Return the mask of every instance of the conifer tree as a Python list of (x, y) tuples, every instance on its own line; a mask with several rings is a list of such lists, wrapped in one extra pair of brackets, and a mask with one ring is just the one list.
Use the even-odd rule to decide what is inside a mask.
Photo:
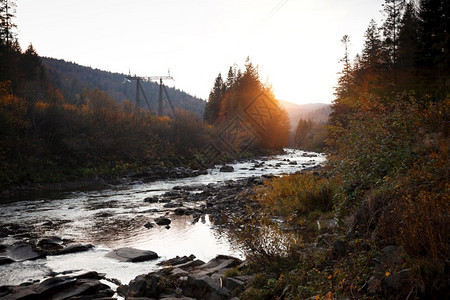
[(210, 93), (207, 104), (206, 104), (204, 116), (204, 120), (210, 124), (212, 124), (216, 122), (218, 118), (221, 106), (222, 101), (225, 93), (225, 85), (223, 81), (221, 73), (219, 73), (215, 81), (213, 88)]
[(385, 56), (385, 61), (390, 68), (391, 68), (396, 64), (398, 55), (399, 36), (399, 32), (401, 27), (401, 22), (403, 13), (405, 6), (405, 0), (385, 0), (385, 2), (383, 5), (383, 10), (386, 16), (385, 22), (382, 27), (383, 31), (384, 38)]
[(344, 49), (344, 55), (340, 60), (340, 61), (343, 65), (343, 69), (342, 70), (339, 74), (341, 74), (341, 76), (338, 80), (338, 88), (337, 86), (335, 95), (339, 98), (348, 96), (350, 92), (351, 76), (351, 69), (352, 69), (349, 56), (348, 49), (348, 48), (350, 44), (350, 39), (348, 35), (344, 35), (341, 40), (342, 45), (343, 43)]
[(0, 44), (10, 46), (13, 42), (15, 35), (13, 29), (17, 27), (15, 23), (12, 22), (12, 20), (15, 16), (15, 9), (16, 5), (14, 1), (8, 0), (0, 0)]
[(376, 22), (372, 19), (370, 22), (368, 27), (364, 35), (365, 39), (364, 43), (364, 47), (362, 51), (362, 60), (361, 58), (362, 67), (368, 69), (372, 69), (380, 65), (381, 61), (382, 42), (379, 30)]
[(406, 5), (404, 14), (401, 21), (399, 36), (398, 41), (398, 60), (399, 68), (414, 68), (414, 61), (417, 54), (419, 43), (419, 22), (417, 9), (412, 1), (406, 4)]
[(237, 73), (236, 66), (230, 66), (227, 76), (227, 79), (225, 83), (225, 87), (227, 91), (230, 91), (237, 80)]
[(15, 35), (13, 30), (16, 26), (12, 20), (14, 18), (15, 10), (15, 2), (8, 0), (0, 0), (0, 81), (11, 80), (17, 76), (16, 63), (17, 65), (17, 58), (20, 53), (20, 48), (14, 40)]
[(421, 93), (427, 95), (427, 97), (435, 101), (442, 101), (449, 94), (450, 88), (450, 12), (450, 2), (443, 0), (421, 0), (419, 4), (419, 11), (418, 16), (419, 27), (418, 48), (414, 63), (416, 71), (418, 87)]

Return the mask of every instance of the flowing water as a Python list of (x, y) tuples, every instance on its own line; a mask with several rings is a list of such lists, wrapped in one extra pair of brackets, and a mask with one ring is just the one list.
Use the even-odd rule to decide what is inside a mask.
[[(51, 272), (62, 272), (72, 270), (89, 270), (105, 273), (107, 278), (117, 278), (123, 283), (127, 283), (136, 276), (156, 270), (158, 262), (174, 257), (193, 254), (199, 259), (207, 261), (219, 254), (231, 255), (243, 258), (243, 254), (236, 248), (232, 244), (210, 220), (207, 214), (197, 222), (192, 222), (192, 216), (179, 216), (169, 215), (172, 222), (169, 229), (158, 226), (148, 229), (143, 225), (168, 211), (163, 208), (164, 203), (149, 203), (142, 201), (147, 197), (163, 194), (176, 186), (195, 186), (211, 184), (222, 184), (227, 181), (240, 179), (267, 174), (290, 174), (321, 163), (326, 159), (321, 153), (313, 157), (302, 151), (287, 149), (286, 154), (231, 164), (236, 171), (229, 173), (219, 172), (219, 167), (208, 170), (208, 174), (189, 178), (157, 181), (146, 183), (118, 186), (98, 191), (85, 191), (62, 193), (56, 197), (19, 201), (0, 206), (0, 227), (19, 225), (35, 238), (56, 236), (79, 243), (90, 243), (95, 246), (91, 251), (57, 256), (31, 261), (16, 262), (0, 266), (0, 285), (12, 285), (43, 278)], [(109, 251), (123, 247), (129, 247), (156, 252), (161, 257), (154, 261), (135, 263), (119, 262), (105, 256)], [(22, 239), (16, 235), (0, 239), (0, 244), (9, 245)], [(260, 165), (256, 170), (254, 165)]]

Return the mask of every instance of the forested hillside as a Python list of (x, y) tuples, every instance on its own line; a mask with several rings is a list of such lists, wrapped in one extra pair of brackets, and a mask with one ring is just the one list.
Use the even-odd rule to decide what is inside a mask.
[[(117, 176), (124, 172), (148, 170), (154, 167), (197, 166), (196, 155), (204, 146), (208, 139), (206, 127), (198, 116), (202, 114), (204, 101), (174, 89), (168, 89), (169, 95), (177, 110), (176, 117), (160, 116), (155, 115), (156, 106), (152, 107), (152, 112), (142, 108), (137, 109), (134, 102), (136, 83), (123, 84), (124, 75), (100, 71), (70, 63), (46, 58), (42, 59), (31, 44), (24, 52), (20, 47), (14, 31), (14, 11), (5, 9), (15, 3), (9, 1), (0, 1), (0, 84), (0, 190), (7, 189), (11, 186), (44, 182), (58, 182), (66, 180), (86, 179), (98, 176), (103, 177)], [(153, 105), (159, 90), (157, 83), (142, 83)]]
[[(67, 102), (75, 104), (80, 98), (81, 92), (85, 90), (98, 88), (99, 90), (107, 92), (110, 96), (118, 102), (123, 102), (126, 98), (135, 102), (136, 92), (136, 82), (124, 82), (125, 74), (113, 73), (90, 68), (73, 63), (51, 58), (42, 57), (41, 59), (48, 75), (48, 79), (53, 86), (61, 91)], [(170, 99), (173, 103), (174, 107), (192, 112), (202, 117), (206, 102), (199, 98), (190, 95), (183, 91), (173, 88), (166, 88)], [(159, 86), (157, 82), (141, 82), (142, 87), (150, 103), (151, 108), (153, 112), (157, 112), (158, 108)], [(165, 100), (164, 109), (164, 114), (170, 114), (170, 105)], [(143, 97), (141, 106), (146, 107)], [(163, 99), (167, 100), (165, 94)]]
[(293, 129), (294, 131), (300, 119), (309, 120), (319, 123), (327, 123), (328, 119), (328, 116), (331, 111), (330, 104), (321, 103), (317, 103), (303, 104), (301, 105), (286, 101), (279, 100), (280, 105), (286, 110), (289, 116), (290, 121), (292, 130)]
[(331, 111), (331, 105), (322, 103), (315, 103), (300, 105), (284, 101), (280, 101), (281, 106), (287, 111), (289, 116), (291, 127), (290, 141), (289, 144), (292, 147), (309, 151), (323, 152), (325, 147), (325, 142), (327, 134), (327, 129), (326, 125)]

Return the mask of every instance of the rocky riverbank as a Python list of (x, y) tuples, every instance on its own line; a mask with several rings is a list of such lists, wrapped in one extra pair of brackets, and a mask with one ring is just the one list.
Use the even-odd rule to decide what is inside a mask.
[(139, 172), (125, 172), (119, 175), (97, 176), (90, 178), (59, 182), (34, 183), (28, 182), (23, 184), (0, 188), (0, 198), (3, 201), (14, 200), (19, 198), (51, 195), (52, 193), (65, 192), (79, 190), (99, 190), (118, 185), (140, 183), (145, 183), (158, 180), (194, 177), (207, 173), (207, 169), (194, 169), (187, 167), (176, 167), (172, 168), (156, 165)]

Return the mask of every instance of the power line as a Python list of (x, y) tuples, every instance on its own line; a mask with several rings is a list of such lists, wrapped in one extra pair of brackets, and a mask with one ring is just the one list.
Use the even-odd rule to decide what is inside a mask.
[(266, 22), (272, 18), (288, 1), (289, 0), (280, 0), (274, 8), (268, 13), (264, 19), (264, 22)]

